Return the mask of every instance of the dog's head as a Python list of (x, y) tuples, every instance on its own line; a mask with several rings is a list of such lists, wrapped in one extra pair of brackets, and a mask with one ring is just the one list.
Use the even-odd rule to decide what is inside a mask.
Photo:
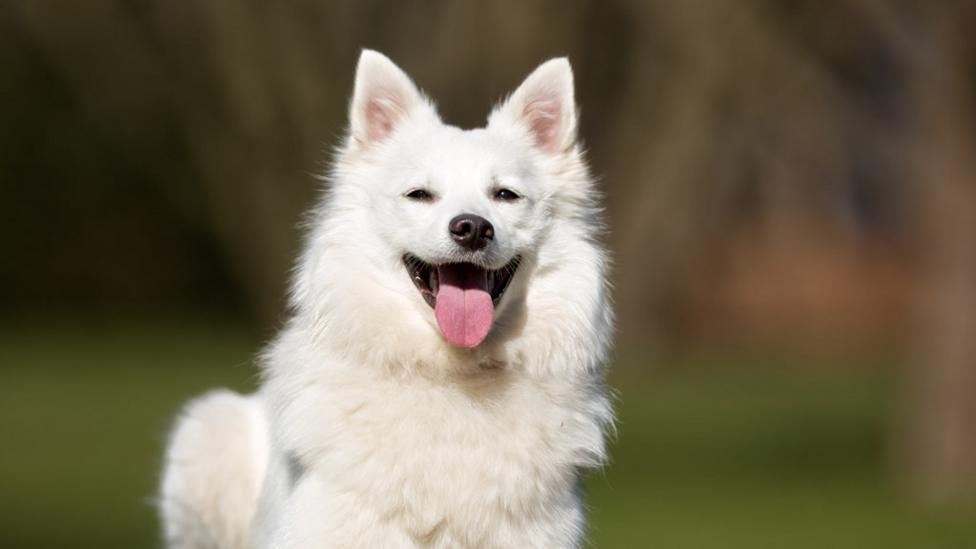
[[(428, 330), (435, 327), (440, 339), (457, 348), (471, 348), (501, 337), (499, 323), (514, 331), (515, 318), (501, 319), (526, 305), (535, 278), (553, 277), (575, 257), (592, 273), (594, 287), (574, 290), (602, 294), (603, 256), (591, 248), (595, 209), (592, 186), (578, 148), (572, 71), (566, 58), (554, 59), (539, 66), (490, 116), (486, 127), (466, 131), (443, 123), (433, 107), (404, 72), (383, 55), (366, 50), (359, 60), (350, 111), (350, 133), (335, 165), (329, 197), (318, 221), (296, 286), (295, 299), (298, 308), (325, 295), (341, 294), (348, 300), (368, 304), (377, 330), (384, 330), (376, 312), (410, 317), (391, 321), (397, 325), (416, 323), (418, 314)], [(548, 285), (579, 284), (591, 277), (577, 273), (565, 281), (549, 280)], [(595, 299), (591, 295), (573, 296), (574, 287), (554, 292), (570, 299)], [(332, 276), (316, 271), (327, 260), (334, 266)], [(338, 276), (345, 280), (346, 287), (317, 291), (316, 285), (341, 286)]]

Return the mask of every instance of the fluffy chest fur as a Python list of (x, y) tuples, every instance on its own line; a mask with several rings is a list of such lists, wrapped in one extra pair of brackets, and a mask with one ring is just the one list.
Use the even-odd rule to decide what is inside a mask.
[(278, 412), (273, 420), (273, 431), (301, 472), (286, 481), (293, 486), (312, 476), (318, 491), (378, 518), (420, 546), (551, 546), (574, 546), (582, 533), (577, 474), (580, 468), (599, 464), (604, 455), (602, 430), (609, 417), (609, 407), (599, 384), (585, 379), (534, 378), (513, 368), (484, 369), (443, 377), (393, 375), (375, 368), (349, 365), (327, 368), (312, 376), (274, 379), (267, 385)]

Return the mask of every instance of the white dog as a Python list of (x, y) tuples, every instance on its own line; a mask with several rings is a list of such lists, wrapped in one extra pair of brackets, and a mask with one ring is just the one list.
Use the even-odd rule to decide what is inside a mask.
[(585, 522), (579, 473), (605, 461), (604, 433), (613, 419), (604, 379), (613, 324), (605, 279), (608, 260), (598, 241), (600, 229), (598, 197), (577, 143), (572, 71), (566, 58), (544, 62), (489, 118), (486, 128), (464, 130), (443, 124), (433, 106), (398, 67), (378, 52), (364, 51), (359, 61), (350, 113), (350, 131), (336, 161), (293, 279), (290, 321), (263, 356), (264, 386), (252, 397), (219, 390), (189, 403), (171, 438), (161, 486), (160, 507), (169, 548), (222, 548), (561, 548), (582, 546)]

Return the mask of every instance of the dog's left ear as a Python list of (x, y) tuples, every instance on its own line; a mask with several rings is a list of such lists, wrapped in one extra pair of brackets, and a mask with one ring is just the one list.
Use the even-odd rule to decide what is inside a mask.
[(349, 119), (351, 136), (358, 143), (366, 145), (381, 141), (389, 137), (410, 114), (424, 103), (422, 96), (413, 82), (400, 68), (384, 55), (373, 50), (363, 49), (356, 71), (355, 87), (350, 105)]
[(489, 125), (497, 123), (497, 117), (503, 117), (520, 125), (529, 132), (538, 147), (545, 152), (552, 154), (563, 152), (572, 148), (576, 141), (576, 111), (572, 70), (568, 58), (562, 57), (549, 60), (536, 68), (502, 105), (490, 116)]

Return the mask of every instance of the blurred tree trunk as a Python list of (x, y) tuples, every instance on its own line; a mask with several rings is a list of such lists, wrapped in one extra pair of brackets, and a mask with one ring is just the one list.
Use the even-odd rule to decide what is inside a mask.
[[(750, 222), (760, 223), (764, 235), (781, 239), (795, 218), (817, 210), (809, 196), (823, 191), (826, 181), (842, 180), (844, 156), (839, 149), (838, 96), (829, 74), (812, 58), (809, 45), (798, 44), (761, 2), (711, 1), (632, 3), (632, 19), (639, 29), (629, 83), (613, 123), (608, 192), (614, 228), (613, 245), (619, 267), (618, 294), (628, 296), (618, 304), (623, 346), (645, 351), (675, 340), (676, 312), (687, 299), (687, 280), (699, 275), (697, 260), (712, 250), (717, 240), (728, 239), (730, 226), (743, 221), (743, 211), (736, 211), (735, 194), (746, 188), (755, 191), (759, 206)], [(613, 186), (619, 181), (631, 182), (621, 193)], [(791, 25), (813, 24), (794, 20), (784, 15)]]
[(900, 447), (912, 487), (928, 499), (942, 500), (976, 494), (976, 146), (973, 75), (971, 30), (963, 22), (972, 21), (973, 9), (947, 11), (932, 9), (922, 21), (924, 42), (914, 47), (911, 97), (914, 105), (914, 160), (920, 200), (921, 224), (919, 246), (921, 273), (918, 300), (918, 361), (907, 380), (908, 406)]

